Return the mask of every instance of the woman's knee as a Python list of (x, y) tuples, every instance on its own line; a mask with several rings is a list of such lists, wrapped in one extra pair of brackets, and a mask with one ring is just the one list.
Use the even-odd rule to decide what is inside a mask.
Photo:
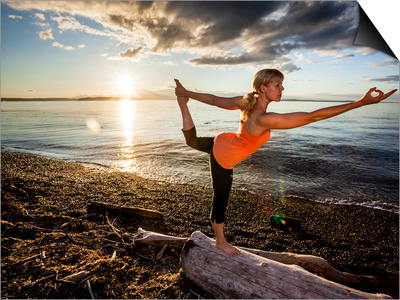
[(197, 137), (196, 128), (194, 127), (191, 129), (186, 131), (182, 130), (183, 133), (185, 138), (186, 144), (192, 148), (196, 150), (202, 151), (208, 153), (211, 151), (213, 144), (213, 138), (207, 137)]

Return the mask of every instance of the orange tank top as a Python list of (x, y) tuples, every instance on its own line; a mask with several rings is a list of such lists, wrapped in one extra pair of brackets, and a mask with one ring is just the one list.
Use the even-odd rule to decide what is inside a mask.
[(217, 135), (214, 141), (213, 153), (216, 160), (223, 168), (228, 169), (233, 169), (233, 167), (250, 155), (257, 151), (261, 146), (269, 140), (270, 134), (270, 130), (268, 130), (260, 136), (254, 136), (247, 132), (245, 127), (245, 123), (241, 120), (237, 133), (230, 132), (224, 133)]

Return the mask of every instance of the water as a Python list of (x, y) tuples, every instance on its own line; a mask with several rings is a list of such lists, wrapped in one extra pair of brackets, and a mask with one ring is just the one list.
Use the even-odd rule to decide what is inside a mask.
[[(1, 102), (1, 139), (2, 151), (29, 153), (44, 157), (86, 164), (97, 167), (131, 172), (146, 178), (175, 183), (210, 186), (210, 179), (207, 155), (186, 146), (181, 131), (181, 117), (176, 101), (136, 101), (125, 100), (119, 101), (8, 102)], [(399, 208), (399, 103), (382, 103), (361, 108), (333, 118), (291, 130), (280, 130), (272, 131), (270, 140), (257, 152), (234, 168), (234, 187), (280, 199), (291, 196), (326, 203), (360, 205), (397, 212)], [(190, 106), (199, 136), (213, 136), (224, 131), (236, 131), (240, 115), (239, 111), (226, 111), (193, 101)], [(271, 104), (269, 111), (281, 112), (308, 111), (338, 103), (284, 101)]]

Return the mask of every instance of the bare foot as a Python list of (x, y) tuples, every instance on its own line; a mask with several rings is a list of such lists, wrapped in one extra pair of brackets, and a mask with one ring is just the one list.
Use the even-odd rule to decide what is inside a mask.
[(187, 104), (189, 100), (189, 98), (187, 97), (177, 97), (178, 102), (180, 105), (185, 104)]
[(221, 242), (217, 241), (216, 243), (216, 247), (231, 256), (235, 256), (239, 254), (240, 254), (240, 250), (235, 247), (234, 247), (227, 242), (225, 241)]

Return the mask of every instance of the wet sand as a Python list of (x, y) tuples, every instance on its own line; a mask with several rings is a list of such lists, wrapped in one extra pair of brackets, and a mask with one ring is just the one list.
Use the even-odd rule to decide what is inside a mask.
[[(16, 214), (11, 206), (3, 206), (4, 195), (16, 202), (31, 215), (37, 212), (51, 214), (53, 218), (62, 216), (90, 223), (94, 226), (107, 226), (104, 216), (86, 211), (88, 204), (93, 201), (158, 210), (164, 214), (163, 220), (158, 221), (109, 215), (115, 226), (129, 232), (136, 232), (138, 228), (178, 236), (188, 237), (193, 232), (198, 230), (211, 237), (213, 236), (209, 219), (212, 192), (209, 188), (191, 185), (181, 185), (151, 181), (126, 173), (95, 169), (78, 164), (46, 159), (34, 156), (11, 153), (1, 153), (2, 221), (17, 222)], [(281, 201), (239, 190), (233, 190), (227, 212), (225, 227), (227, 240), (235, 245), (270, 251), (316, 255), (324, 258), (334, 267), (341, 271), (359, 275), (371, 275), (398, 280), (399, 272), (399, 214), (355, 206), (326, 205), (286, 198)], [(195, 297), (194, 290), (178, 273), (179, 266), (170, 273), (162, 274), (169, 277), (169, 289), (152, 287), (151, 292), (127, 293), (127, 287), (121, 284), (120, 291), (115, 286), (115, 297), (137, 297), (154, 298)], [(11, 281), (16, 279), (7, 273), (11, 264), (29, 254), (20, 250), (14, 258), (8, 251), (9, 240), (5, 240), (2, 235), (2, 264), (2, 294), (11, 298), (19, 295)], [(294, 232), (274, 228), (269, 225), (270, 216), (277, 213), (287, 217), (302, 219), (302, 231)], [(354, 286), (368, 292), (389, 294), (398, 299), (398, 287), (382, 287)], [(157, 268), (143, 265), (142, 268), (150, 268), (147, 282), (156, 275), (159, 276)], [(25, 292), (21, 297), (45, 297), (46, 295)], [(86, 297), (90, 295), (70, 294), (70, 291), (60, 297)], [(99, 297), (112, 297), (113, 294), (103, 292)], [(55, 295), (47, 292), (48, 299)], [(26, 237), (14, 237), (26, 241)], [(19, 245), (14, 241), (14, 246)]]

